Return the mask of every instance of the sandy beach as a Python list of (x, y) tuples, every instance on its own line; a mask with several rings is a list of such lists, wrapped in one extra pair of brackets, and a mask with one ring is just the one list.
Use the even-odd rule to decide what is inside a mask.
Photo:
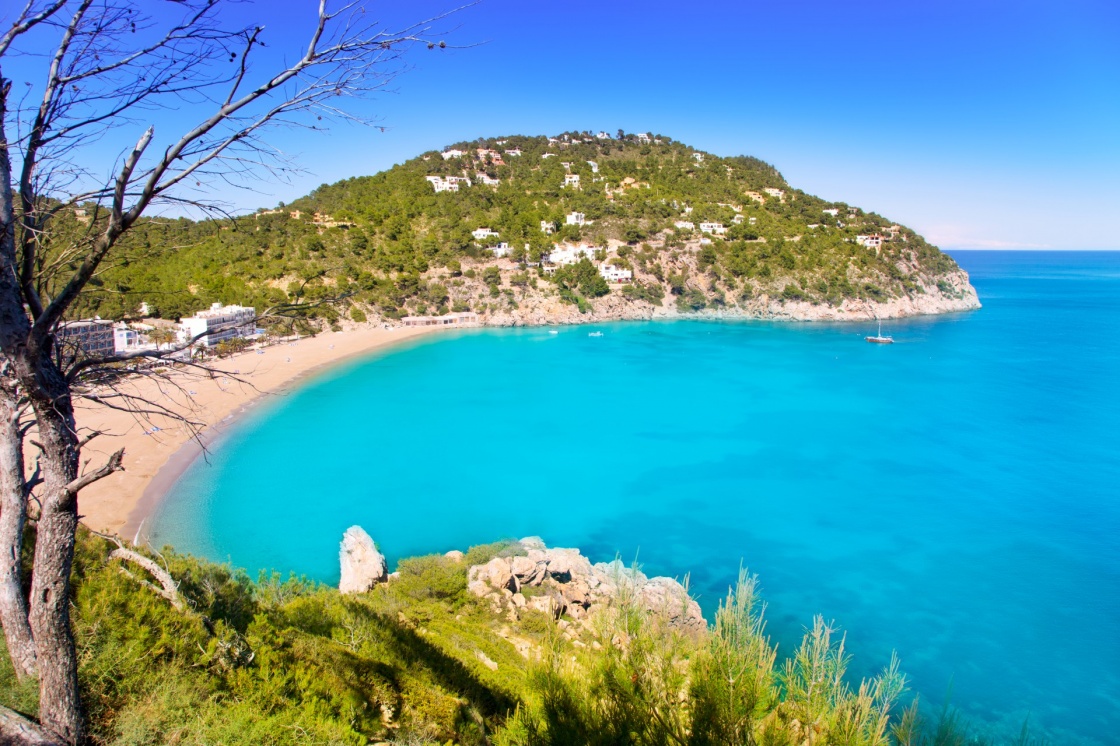
[[(212, 368), (231, 374), (245, 382), (222, 376), (207, 378), (181, 370), (172, 374), (170, 381), (139, 377), (124, 384), (123, 388), (186, 414), (196, 422), (204, 423), (203, 441), (210, 442), (241, 413), (263, 397), (280, 394), (306, 375), (351, 358), (438, 330), (431, 328), (386, 329), (361, 328), (324, 334), (266, 348), (261, 354), (251, 351), (216, 362)], [(131, 540), (165, 491), (200, 451), (187, 425), (157, 414), (141, 420), (132, 414), (85, 402), (77, 402), (77, 423), (83, 435), (93, 430), (102, 433), (83, 448), (83, 460), (93, 469), (115, 450), (125, 448), (124, 470), (82, 490), (79, 500), (84, 523), (95, 530), (117, 534)]]

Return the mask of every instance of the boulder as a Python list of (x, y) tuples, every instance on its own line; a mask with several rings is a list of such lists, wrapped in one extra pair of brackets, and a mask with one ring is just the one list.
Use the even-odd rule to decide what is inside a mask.
[(444, 557), (448, 558), (456, 562), (461, 562), (465, 556), (463, 552), (458, 550), (453, 550), (445, 553)]
[(538, 585), (547, 577), (547, 565), (542, 553), (538, 553), (540, 559), (536, 560), (532, 557), (524, 556), (513, 557), (510, 564), (511, 573), (518, 578), (521, 584), (533, 586)]
[(339, 555), (341, 574), (339, 589), (342, 594), (351, 594), (368, 592), (375, 584), (386, 582), (389, 576), (385, 557), (378, 551), (372, 538), (360, 526), (352, 526), (345, 532), (341, 542)]
[(494, 558), (486, 564), (471, 567), (468, 573), (468, 588), (472, 590), (474, 581), (480, 581), (495, 589), (502, 590), (519, 591), (520, 587), (519, 581), (511, 572), (509, 559), (505, 558)]

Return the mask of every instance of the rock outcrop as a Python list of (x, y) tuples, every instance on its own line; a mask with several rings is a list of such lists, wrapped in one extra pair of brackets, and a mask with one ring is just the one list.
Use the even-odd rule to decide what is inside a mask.
[(672, 626), (690, 633), (705, 630), (706, 623), (697, 604), (678, 581), (665, 577), (648, 578), (640, 571), (625, 566), (618, 560), (608, 563), (593, 564), (575, 548), (547, 548), (536, 536), (520, 542), (525, 555), (494, 558), (485, 564), (472, 566), (468, 571), (468, 590), (477, 596), (489, 599), (496, 612), (504, 611), (513, 618), (519, 616), (522, 609), (531, 609), (550, 614), (557, 619), (565, 615), (579, 623), (588, 624), (597, 611), (626, 601), (636, 604), (650, 613), (659, 615)]
[(341, 571), (339, 589), (342, 594), (365, 593), (375, 585), (387, 581), (389, 577), (385, 557), (378, 551), (372, 538), (360, 526), (352, 526), (345, 532), (341, 542), (339, 555)]

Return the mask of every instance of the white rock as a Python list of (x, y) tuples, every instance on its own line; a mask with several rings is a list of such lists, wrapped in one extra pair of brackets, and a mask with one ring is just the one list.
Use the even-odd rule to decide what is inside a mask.
[(341, 572), (339, 591), (344, 594), (364, 593), (371, 589), (374, 585), (388, 580), (387, 564), (384, 556), (378, 551), (372, 538), (360, 526), (352, 526), (345, 532), (341, 542), (339, 555)]
[(453, 550), (445, 553), (444, 557), (451, 559), (456, 562), (461, 562), (465, 556), (463, 552), (458, 550)]

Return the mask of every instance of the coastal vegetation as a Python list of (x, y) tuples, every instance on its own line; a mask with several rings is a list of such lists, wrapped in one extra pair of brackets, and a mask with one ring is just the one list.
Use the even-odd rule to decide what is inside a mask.
[[(872, 212), (812, 196), (789, 185), (775, 167), (751, 157), (717, 157), (662, 136), (651, 138), (623, 133), (608, 139), (573, 131), (554, 138), (519, 136), (485, 138), (422, 154), (384, 172), (323, 185), (297, 201), (242, 217), (221, 220), (151, 219), (140, 220), (122, 247), (122, 262), (104, 271), (74, 314), (118, 318), (133, 316), (142, 301), (154, 315), (174, 319), (223, 301), (268, 308), (285, 303), (308, 304), (308, 314), (334, 324), (346, 315), (393, 320), (407, 314), (441, 314), (457, 308), (493, 316), (540, 298), (555, 297), (591, 310), (610, 289), (595, 271), (569, 266), (548, 277), (538, 263), (556, 246), (588, 244), (615, 267), (633, 272), (635, 286), (621, 297), (639, 308), (667, 306), (683, 312), (744, 307), (761, 298), (834, 306), (844, 303), (876, 304), (898, 298), (955, 297), (961, 290), (949, 280), (957, 265), (913, 231)], [(84, 231), (101, 219), (93, 209), (63, 216), (69, 231)], [(431, 179), (461, 178), (456, 190), (435, 191)], [(317, 300), (345, 297), (345, 304), (312, 306)], [(567, 176), (580, 176), (578, 185), (564, 186)], [(479, 239), (471, 233), (484, 227), (492, 232)]]
[[(160, 593), (160, 585), (133, 564), (110, 556), (118, 545), (82, 530), (76, 547), (72, 593), (81, 691), (88, 708), (90, 739), (99, 744), (225, 743), (562, 744), (962, 744), (975, 742), (951, 707), (928, 719), (909, 698), (898, 660), (885, 661), (882, 673), (858, 683), (849, 676), (843, 634), (821, 618), (809, 621), (798, 649), (781, 652), (769, 641), (757, 579), (741, 570), (707, 631), (686, 634), (624, 596), (577, 637), (560, 635), (553, 616), (526, 607), (515, 616), (496, 615), (489, 603), (467, 591), (468, 568), (499, 556), (525, 554), (520, 544), (506, 541), (472, 548), (461, 558), (432, 555), (400, 561), (396, 578), (363, 594), (344, 596), (335, 589), (294, 577), (264, 576), (253, 582), (242, 571), (170, 552), (149, 554), (177, 583), (177, 604)], [(34, 717), (38, 690), (17, 680), (6, 656), (0, 656), (0, 704)]]

